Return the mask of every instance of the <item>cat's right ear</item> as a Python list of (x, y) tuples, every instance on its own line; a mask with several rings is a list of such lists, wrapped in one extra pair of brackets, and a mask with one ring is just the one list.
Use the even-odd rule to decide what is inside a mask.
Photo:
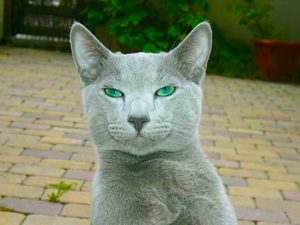
[(94, 82), (100, 74), (101, 68), (105, 63), (108, 59), (112, 53), (84, 26), (76, 21), (71, 27), (70, 38), (71, 47), (73, 58), (78, 69), (83, 85), (86, 86)]

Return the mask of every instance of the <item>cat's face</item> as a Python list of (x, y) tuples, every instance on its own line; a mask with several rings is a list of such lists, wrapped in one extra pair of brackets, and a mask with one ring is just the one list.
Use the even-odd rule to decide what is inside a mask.
[(73, 56), (80, 73), (83, 84), (83, 102), (85, 115), (89, 125), (93, 141), (99, 151), (107, 151), (114, 150), (123, 151), (137, 155), (143, 155), (158, 151), (178, 151), (198, 136), (198, 129), (201, 111), (202, 92), (200, 84), (205, 74), (205, 70), (211, 47), (211, 30), (207, 23), (199, 24), (184, 41), (176, 48), (170, 52), (157, 54), (144, 53), (124, 54), (111, 52), (100, 43), (85, 27), (77, 23), (71, 29), (71, 43)]

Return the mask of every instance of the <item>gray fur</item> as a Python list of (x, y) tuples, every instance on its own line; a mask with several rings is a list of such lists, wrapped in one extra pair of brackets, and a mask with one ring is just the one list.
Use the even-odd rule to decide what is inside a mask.
[[(212, 37), (210, 25), (206, 21), (197, 26), (178, 47), (166, 53), (153, 54), (147, 53), (137, 53), (131, 54), (113, 53), (100, 43), (83, 25), (76, 23), (71, 28), (71, 44), (74, 60), (79, 71), (83, 87), (83, 98), (84, 112), (88, 123), (100, 166), (94, 177), (93, 186), (91, 225), (233, 225), (237, 224), (233, 210), (227, 197), (222, 183), (215, 169), (202, 152), (199, 139), (199, 125), (201, 113), (202, 97), (201, 84), (205, 75), (207, 62), (211, 51)], [(141, 131), (141, 136), (137, 136), (137, 132), (127, 120), (130, 115), (148, 116), (150, 120)], [(159, 89), (170, 84), (177, 86), (175, 93), (167, 97), (155, 97), (154, 93)], [(103, 88), (109, 86), (120, 90), (126, 95), (122, 98), (113, 98), (104, 94)]]

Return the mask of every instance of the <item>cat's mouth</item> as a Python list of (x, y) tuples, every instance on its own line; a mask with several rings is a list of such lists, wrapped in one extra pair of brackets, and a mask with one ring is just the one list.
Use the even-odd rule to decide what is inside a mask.
[(136, 135), (130, 138), (125, 138), (127, 139), (117, 137), (113, 135), (110, 136), (117, 142), (123, 144), (144, 145), (143, 144), (147, 143), (148, 144), (154, 144), (158, 142), (166, 139), (171, 135), (170, 133), (163, 138), (158, 139), (156, 138), (151, 137), (147, 137), (140, 133), (137, 133)]
[(151, 144), (159, 142), (164, 140), (170, 136), (171, 132), (171, 125), (172, 124), (164, 122), (166, 123), (161, 123), (154, 125), (149, 124), (139, 130), (132, 129), (132, 127), (130, 126), (126, 127), (119, 125), (121, 124), (113, 123), (109, 124), (108, 129), (108, 131), (111, 137), (115, 140), (120, 143), (127, 144), (138, 145)]

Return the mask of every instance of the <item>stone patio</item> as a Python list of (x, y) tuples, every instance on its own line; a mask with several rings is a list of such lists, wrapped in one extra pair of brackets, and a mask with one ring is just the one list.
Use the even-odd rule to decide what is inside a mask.
[[(0, 225), (88, 225), (91, 179), (95, 168), (94, 155), (82, 113), (81, 97), (79, 80), (70, 54), (49, 51), (2, 47), (0, 49), (0, 133)], [(208, 76), (205, 82), (205, 103), (201, 128), (202, 145), (208, 156), (217, 167), (227, 189), (241, 225), (300, 224), (300, 87), (297, 86), (227, 78), (215, 76)], [(54, 191), (49, 185), (61, 181), (77, 183), (73, 190), (68, 191), (59, 198), (59, 202), (55, 203), (48, 201), (48, 194)]]

